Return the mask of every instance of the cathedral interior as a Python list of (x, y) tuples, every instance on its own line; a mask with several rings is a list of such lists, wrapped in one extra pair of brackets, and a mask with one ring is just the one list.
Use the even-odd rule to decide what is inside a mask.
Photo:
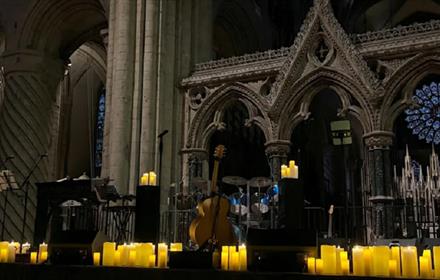
[[(289, 227), (289, 211), (300, 216), (294, 228), (317, 237), (318, 243), (328, 238), (349, 246), (356, 244), (370, 245), (393, 239), (440, 242), (440, 166), (438, 157), (440, 140), (440, 0), (0, 0), (0, 192), (0, 240), (38, 243), (55, 241), (59, 231), (92, 230), (104, 232), (109, 240), (119, 243), (139, 241), (136, 227), (151, 231), (157, 241), (183, 243), (184, 248), (191, 250), (198, 247), (189, 229), (197, 215), (197, 205), (215, 191), (230, 204), (227, 215), (239, 242), (250, 242), (252, 230), (269, 232)], [(293, 160), (299, 170), (293, 187), (302, 189), (301, 194), (290, 196), (282, 191), (286, 177), (281, 170)], [(141, 176), (155, 171), (154, 181), (158, 191), (143, 201), (139, 192)], [(151, 228), (139, 223), (153, 205), (157, 205)], [(225, 152), (219, 156), (217, 148), (225, 146)]]

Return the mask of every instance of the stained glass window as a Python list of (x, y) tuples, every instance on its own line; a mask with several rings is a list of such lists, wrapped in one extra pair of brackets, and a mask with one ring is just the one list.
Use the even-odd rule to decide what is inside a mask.
[(413, 97), (414, 102), (416, 103), (416, 107), (405, 110), (406, 116), (407, 127), (412, 130), (413, 134), (418, 136), (419, 140), (424, 140), (428, 143), (440, 144), (440, 83), (433, 82), (429, 85), (424, 85), (421, 89), (417, 89)]
[(103, 140), (104, 130), (105, 108), (105, 89), (102, 89), (101, 93), (99, 95), (98, 100), (98, 104), (96, 121), (96, 125), (95, 148), (95, 166), (96, 174), (99, 175), (102, 166), (102, 162)]

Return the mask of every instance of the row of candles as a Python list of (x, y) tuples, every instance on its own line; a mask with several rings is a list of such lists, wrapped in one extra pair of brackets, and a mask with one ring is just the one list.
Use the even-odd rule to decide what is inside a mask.
[(30, 252), (31, 245), (28, 243), (21, 244), (18, 242), (11, 241), (13, 242), (2, 241), (4, 242), (0, 242), (0, 263), (14, 263), (17, 254), (25, 254), (30, 253), (30, 264), (44, 263), (48, 258), (48, 245), (44, 243), (40, 244), (38, 252)]
[(152, 243), (137, 243), (117, 245), (113, 242), (106, 242), (103, 244), (102, 261), (100, 252), (94, 252), (93, 257), (93, 261), (94, 265), (113, 266), (142, 267), (153, 268), (153, 267), (164, 268), (168, 267), (168, 251), (173, 252), (180, 252), (183, 248), (182, 243), (171, 243), (169, 247), (166, 243), (161, 243), (157, 244), (157, 253), (156, 250), (156, 246)]
[(307, 258), (307, 262), (308, 272), (313, 274), (336, 275), (377, 276), (383, 277), (432, 278), (440, 278), (440, 246), (433, 247), (433, 256), (430, 249), (423, 250), (422, 256), (418, 256), (416, 246), (401, 247), (397, 246), (390, 247), (386, 246), (368, 246), (370, 247), (355, 246), (351, 252), (351, 267), (348, 257), (348, 252), (339, 247), (328, 245), (322, 245), (320, 249), (320, 259), (311, 257)]
[(220, 261), (221, 267), (222, 270), (243, 271), (247, 271), (247, 250), (245, 245), (242, 245), (238, 246), (238, 251), (236, 246), (222, 246), (221, 249), (221, 257)]
[(281, 168), (281, 178), (289, 178), (298, 179), (298, 167), (295, 163), (295, 161), (291, 160), (293, 161), (289, 161), (289, 165), (282, 165)]
[(143, 174), (140, 179), (140, 185), (143, 186), (149, 185), (150, 186), (156, 186), (157, 184), (157, 176), (155, 172), (154, 171), (150, 171)]

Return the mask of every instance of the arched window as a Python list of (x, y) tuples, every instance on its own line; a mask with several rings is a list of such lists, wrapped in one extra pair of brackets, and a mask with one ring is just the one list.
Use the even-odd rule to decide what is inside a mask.
[(98, 104), (96, 120), (96, 126), (95, 149), (95, 173), (96, 175), (100, 175), (100, 173), (102, 165), (102, 156), (103, 146), (104, 130), (105, 108), (105, 89), (103, 88), (100, 93), (98, 97)]
[(440, 83), (432, 82), (430, 85), (424, 84), (421, 89), (416, 89), (413, 100), (416, 103), (414, 108), (410, 108), (405, 111), (406, 116), (405, 120), (407, 123), (407, 127), (412, 130), (412, 134), (416, 135), (420, 141), (424, 139), (427, 143), (431, 143), (440, 144)]

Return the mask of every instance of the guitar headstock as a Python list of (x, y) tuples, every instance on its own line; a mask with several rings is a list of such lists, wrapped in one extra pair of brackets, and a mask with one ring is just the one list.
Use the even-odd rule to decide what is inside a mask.
[(226, 152), (226, 149), (224, 145), (218, 145), (215, 149), (214, 155), (215, 159), (219, 160), (223, 158)]
[(328, 214), (332, 215), (334, 210), (334, 205), (331, 205), (328, 211)]

